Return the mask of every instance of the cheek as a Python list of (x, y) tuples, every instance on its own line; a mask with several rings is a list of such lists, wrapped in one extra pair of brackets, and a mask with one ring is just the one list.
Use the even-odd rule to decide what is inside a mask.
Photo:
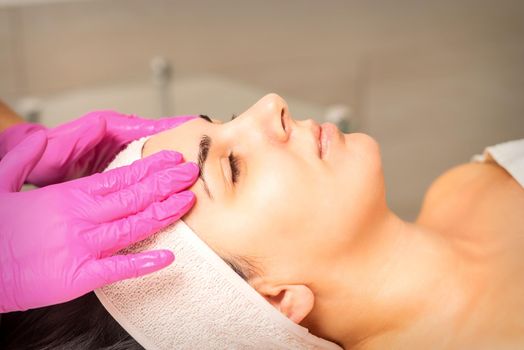
[[(216, 250), (234, 254), (271, 258), (282, 256), (289, 250), (291, 242), (296, 245), (300, 236), (307, 237), (307, 233), (301, 226), (312, 216), (307, 214), (311, 212), (314, 201), (308, 200), (309, 196), (303, 188), (311, 188), (311, 183), (305, 184), (305, 178), (299, 176), (300, 172), (305, 173), (303, 169), (299, 169), (299, 164), (274, 157), (259, 163), (265, 168), (257, 168), (254, 163), (249, 170), (250, 175), (238, 190), (235, 199), (229, 203), (220, 202), (214, 203), (204, 200), (198, 201), (205, 194), (199, 185), (194, 186), (194, 190), (197, 195), (197, 202), (194, 208), (184, 219), (189, 226), (193, 228), (206, 243)], [(271, 164), (270, 168), (265, 164)]]
[(294, 219), (295, 213), (307, 211), (309, 208), (310, 200), (316, 190), (316, 177), (309, 166), (296, 158), (285, 154), (276, 154), (260, 162), (258, 167), (254, 167), (254, 173), (246, 184), (246, 193), (242, 193), (242, 206), (250, 206), (257, 211), (271, 214), (270, 218), (275, 218), (281, 221), (285, 218)]
[(316, 179), (315, 173), (296, 160), (288, 159), (279, 159), (275, 158), (265, 164), (272, 164), (271, 169), (260, 169), (259, 175), (247, 184), (248, 191), (242, 195), (241, 200), (236, 204), (239, 212), (244, 213), (246, 217), (251, 217), (251, 225), (263, 229), (265, 233), (263, 237), (266, 240), (270, 239), (279, 241), (294, 240), (298, 237), (305, 239), (308, 235), (307, 227), (314, 228), (317, 220), (322, 220), (321, 215), (317, 215), (315, 208), (322, 191)]

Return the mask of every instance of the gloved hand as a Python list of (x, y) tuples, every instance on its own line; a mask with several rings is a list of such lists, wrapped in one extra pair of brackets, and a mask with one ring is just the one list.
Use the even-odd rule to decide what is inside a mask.
[(134, 254), (110, 256), (115, 252), (146, 237), (177, 220), (191, 208), (195, 200), (194, 194), (189, 191), (180, 192), (193, 184), (198, 174), (198, 167), (193, 163), (180, 164), (183, 157), (177, 152), (163, 151), (124, 167), (72, 181), (24, 192), (17, 192), (45, 150), (47, 138), (44, 131), (38, 131), (24, 140), (0, 162), (0, 313), (39, 307), (68, 301), (104, 285), (123, 279), (140, 276), (160, 269), (170, 264), (175, 258), (168, 249)]
[(37, 124), (23, 123), (12, 126), (0, 134), (0, 160), (11, 150), (25, 138), (36, 131), (45, 130), (48, 141), (47, 147), (43, 155), (27, 178), (27, 182), (31, 183), (40, 187), (78, 178), (102, 171), (119, 151), (127, 144), (132, 141), (179, 125), (188, 120), (195, 118), (195, 116), (186, 116), (157, 119), (143, 119), (135, 116), (122, 114), (112, 111), (96, 111), (87, 114), (78, 119), (51, 129)]

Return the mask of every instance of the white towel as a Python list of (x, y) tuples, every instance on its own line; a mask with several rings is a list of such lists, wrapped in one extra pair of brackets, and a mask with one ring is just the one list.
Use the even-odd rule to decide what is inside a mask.
[(519, 139), (498, 144), (493, 146), (487, 147), (482, 155), (475, 155), (471, 160), (475, 162), (495, 162), (504, 169), (524, 188), (524, 139)]
[[(136, 244), (125, 252), (134, 252), (162, 248), (172, 250), (176, 256), (175, 262), (167, 268), (147, 276), (123, 281), (98, 289), (95, 293), (105, 308), (126, 331), (139, 343), (148, 350), (201, 349), (342, 349), (338, 345), (310, 334), (307, 329), (296, 324), (280, 313), (239, 276), (181, 220), (168, 228), (148, 239)], [(114, 159), (107, 169), (129, 164), (140, 158), (146, 137), (131, 144)]]

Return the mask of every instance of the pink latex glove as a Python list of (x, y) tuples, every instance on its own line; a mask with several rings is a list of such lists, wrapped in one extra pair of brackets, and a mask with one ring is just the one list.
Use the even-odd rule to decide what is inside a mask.
[(169, 250), (161, 250), (125, 255), (111, 256), (128, 245), (141, 240), (177, 220), (191, 208), (195, 200), (194, 194), (189, 191), (180, 192), (193, 184), (198, 175), (198, 166), (193, 163), (182, 163), (182, 157), (179, 153), (164, 151), (137, 161), (128, 166), (72, 181), (24, 192), (18, 192), (25, 179), (44, 152), (47, 140), (45, 132), (38, 131), (24, 140), (0, 162), (0, 312), (24, 310), (68, 301), (104, 285), (123, 279), (140, 276), (160, 269), (170, 264), (175, 258)]
[(126, 115), (112, 111), (96, 111), (87, 114), (80, 118), (54, 128), (48, 129), (38, 124), (24, 123), (14, 125), (0, 134), (0, 160), (26, 137), (39, 130), (45, 130), (48, 141), (47, 147), (43, 155), (27, 178), (27, 182), (41, 187), (89, 175), (103, 170), (118, 152), (122, 150), (125, 145), (134, 140), (175, 127), (197, 116), (185, 116), (157, 119), (145, 119), (130, 115)]

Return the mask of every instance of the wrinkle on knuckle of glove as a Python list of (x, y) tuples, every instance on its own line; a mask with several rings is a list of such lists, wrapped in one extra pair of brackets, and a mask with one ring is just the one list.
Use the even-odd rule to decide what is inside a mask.
[(141, 159), (132, 163), (130, 166), (126, 167), (118, 168), (120, 170), (119, 173), (123, 174), (124, 178), (127, 178), (129, 182), (136, 182), (146, 177), (153, 171), (158, 167), (158, 162), (154, 159), (144, 158), (146, 159)]
[(139, 276), (139, 271), (137, 263), (137, 258), (136, 254), (131, 256), (122, 256), (120, 260), (121, 262), (122, 267), (119, 271), (119, 275), (122, 276), (130, 277), (135, 278)]
[[(108, 195), (112, 193), (111, 191), (117, 188), (120, 183), (124, 182), (120, 176), (120, 171), (117, 171), (105, 174), (101, 174), (100, 178), (98, 179), (98, 183), (96, 187), (97, 187), (99, 191), (103, 191), (107, 192), (104, 194)], [(118, 170), (120, 169), (115, 169)]]
[(136, 187), (132, 188), (125, 188), (121, 190), (112, 197), (111, 198), (112, 200), (108, 203), (110, 208), (125, 208), (129, 215), (133, 215), (141, 211), (144, 205), (143, 205), (145, 198), (141, 196), (140, 189)]
[[(112, 275), (114, 280), (117, 275), (118, 279), (123, 279), (131, 277), (138, 277), (138, 272), (133, 256), (125, 255), (119, 255), (107, 260), (103, 264), (109, 264), (105, 267), (107, 267), (107, 273)], [(112, 265), (111, 267), (108, 265)]]
[(183, 181), (178, 181), (178, 173), (174, 173), (168, 170), (169, 171), (160, 172), (156, 174), (151, 182), (144, 186), (143, 190), (147, 193), (152, 193), (156, 199), (163, 199), (170, 194), (179, 191)]
[(148, 216), (152, 219), (158, 221), (162, 221), (167, 219), (173, 215), (172, 209), (174, 205), (170, 205), (170, 201), (167, 200), (163, 202), (156, 202), (152, 204), (147, 212)]
[(182, 158), (181, 154), (179, 152), (168, 150), (163, 150), (161, 151), (156, 153), (151, 156), (151, 157), (156, 156), (160, 162), (168, 162), (164, 164), (166, 167), (172, 165), (177, 165), (172, 163), (178, 163)]
[(132, 244), (135, 233), (135, 226), (134, 226), (131, 218), (126, 217), (119, 220), (108, 225), (107, 232), (106, 231), (107, 237), (112, 237), (111, 242), (111, 249), (119, 249), (123, 247), (127, 247), (128, 245)]
[(101, 248), (101, 241), (100, 237), (108, 230), (91, 230), (81, 235), (82, 242), (75, 242), (77, 245), (77, 251), (87, 252), (87, 253), (93, 260), (100, 259), (105, 253), (106, 249)]

